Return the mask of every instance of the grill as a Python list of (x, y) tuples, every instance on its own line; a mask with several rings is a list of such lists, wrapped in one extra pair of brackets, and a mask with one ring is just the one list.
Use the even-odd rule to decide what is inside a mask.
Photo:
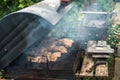
[[(63, 25), (59, 24), (61, 20), (65, 15), (67, 13), (71, 10), (72, 6), (72, 4), (63, 4), (59, 7), (57, 6), (61, 4), (55, 3), (51, 3), (44, 1), (19, 11), (10, 14), (1, 19), (0, 24), (0, 35), (1, 33), (0, 40), (0, 70), (4, 69), (5, 77), (7, 78), (24, 79), (29, 79), (48, 80), (61, 79), (74, 80), (76, 71), (81, 66), (80, 63), (82, 63), (82, 55), (79, 49), (81, 48), (85, 48), (87, 46), (85, 45), (88, 40), (105, 40), (107, 31), (107, 17), (106, 12), (102, 14), (103, 19), (101, 20), (99, 12), (94, 13), (95, 18), (94, 18), (90, 16), (94, 16), (89, 11), (85, 16), (83, 20), (82, 25), (81, 24), (74, 26), (73, 27), (73, 23), (71, 23), (67, 24), (67, 26), (62, 24)], [(76, 20), (74, 24), (79, 24)], [(98, 22), (101, 22), (98, 24), (94, 24)]]
[[(66, 13), (70, 10), (72, 6), (70, 5), (66, 7), (66, 9), (67, 10), (61, 9), (65, 11), (62, 13), (58, 13), (56, 9), (57, 7), (53, 7), (48, 5), (52, 3), (49, 3), (44, 1), (39, 3), (24, 9), (17, 12), (12, 13), (4, 17), (0, 22), (0, 35), (1, 33), (0, 40), (0, 50), (1, 48), (0, 55), (0, 62), (2, 65), (1, 64), (0, 69), (2, 69), (8, 65), (17, 57), (22, 53), (28, 48), (31, 46), (37, 41), (41, 42), (54, 27), (59, 21), (63, 16)], [(54, 4), (52, 5), (56, 5), (58, 4)], [(7, 59), (8, 58), (10, 59)]]
[[(76, 55), (77, 48), (76, 50), (74, 49), (75, 45), (72, 41), (67, 38), (53, 38), (55, 37), (53, 35), (49, 36), (49, 32), (50, 33), (52, 29), (54, 29), (56, 25), (61, 19), (72, 7), (72, 5), (70, 4), (68, 5), (58, 7), (56, 3), (51, 3), (44, 1), (43, 1), (24, 9), (10, 14), (6, 16), (2, 19), (0, 21), (0, 35), (1, 33), (0, 40), (0, 70), (4, 69), (5, 76), (6, 78), (25, 79), (34, 79), (45, 80), (49, 78), (49, 77), (53, 77), (55, 75), (61, 78), (61, 77), (65, 76), (65, 78), (70, 78), (69, 76), (72, 75), (71, 77), (72, 80), (73, 78), (74, 70), (72, 69), (74, 64), (75, 58), (77, 54)], [(51, 51), (51, 53), (49, 49), (47, 49), (47, 46), (54, 46), (54, 49), (57, 45), (58, 47), (58, 49)], [(66, 45), (65, 43), (66, 39), (68, 40), (67, 41), (71, 41), (70, 45)], [(68, 50), (67, 47), (70, 47)], [(49, 58), (49, 54), (50, 52), (50, 56)], [(43, 50), (46, 49), (48, 50)], [(44, 52), (47, 51), (46, 53)], [(60, 65), (62, 66), (57, 66)], [(59, 75), (62, 74), (61, 76)], [(62, 41), (63, 39), (63, 43)], [(72, 46), (73, 44), (73, 48)]]

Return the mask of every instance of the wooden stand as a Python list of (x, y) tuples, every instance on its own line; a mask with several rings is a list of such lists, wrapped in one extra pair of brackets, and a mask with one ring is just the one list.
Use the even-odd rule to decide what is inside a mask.
[(98, 40), (97, 45), (95, 41), (89, 41), (88, 44), (87, 48), (88, 47), (86, 50), (86, 53), (83, 61), (81, 70), (79, 74), (76, 75), (79, 75), (81, 77), (96, 77), (100, 78), (104, 77), (108, 77), (108, 65), (107, 58), (111, 57), (110, 56), (109, 54), (114, 52), (115, 51), (111, 48), (109, 47), (111, 46), (107, 45), (106, 41), (99, 41)]
[(108, 75), (108, 64), (102, 64), (97, 66), (96, 65), (95, 76), (98, 77), (107, 77)]
[(92, 66), (94, 65), (94, 61), (91, 59), (93, 58), (91, 58), (86, 55), (85, 56), (85, 57), (83, 61), (82, 67), (80, 73), (81, 78), (82, 77), (89, 76), (87, 77), (92, 77), (93, 75), (93, 70)]
[(107, 77), (108, 75), (108, 64), (106, 61), (106, 64), (101, 64), (96, 66), (95, 69), (95, 75), (94, 72), (94, 66), (95, 64), (92, 58), (91, 58), (86, 55), (85, 56), (85, 57), (83, 61), (82, 67), (79, 75), (81, 76), (79, 77), (94, 77), (92, 76), (99, 77)]

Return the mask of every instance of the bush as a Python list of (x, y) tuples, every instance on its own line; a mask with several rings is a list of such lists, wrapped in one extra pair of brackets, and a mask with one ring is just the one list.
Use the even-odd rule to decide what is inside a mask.
[(33, 5), (33, 4), (38, 2), (42, 0), (0, 0), (0, 18), (8, 14), (9, 13), (16, 11), (20, 9), (22, 9), (31, 5)]
[(108, 36), (107, 40), (110, 45), (115, 48), (117, 48), (117, 45), (120, 41), (120, 25), (116, 25), (115, 27), (110, 27), (108, 31)]

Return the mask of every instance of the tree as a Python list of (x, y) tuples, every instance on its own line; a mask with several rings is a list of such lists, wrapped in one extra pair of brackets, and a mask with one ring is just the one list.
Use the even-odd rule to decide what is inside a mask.
[(20, 9), (22, 9), (31, 5), (33, 5), (33, 4), (38, 2), (42, 0), (0, 0), (0, 18), (8, 14), (9, 13), (16, 11)]

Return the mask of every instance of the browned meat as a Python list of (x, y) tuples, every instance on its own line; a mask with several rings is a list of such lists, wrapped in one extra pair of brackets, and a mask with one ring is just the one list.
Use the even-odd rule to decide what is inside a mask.
[(63, 54), (67, 54), (68, 52), (68, 48), (72, 47), (73, 41), (73, 40), (65, 38), (61, 39), (51, 38), (47, 39), (42, 41), (40, 46), (38, 46), (40, 47), (36, 49), (31, 52), (30, 54), (34, 56), (35, 57), (30, 57), (29, 56), (28, 61), (35, 62), (40, 62), (38, 63), (42, 62), (46, 62), (44, 58), (42, 58), (42, 56), (47, 58), (45, 59), (49, 59), (47, 60), (53, 62), (57, 61), (58, 58), (63, 56), (61, 55)]
[(46, 63), (47, 62), (46, 57), (38, 57), (40, 56), (36, 57), (33, 57), (29, 56), (28, 59), (28, 61), (33, 62), (42, 63)]
[(60, 40), (63, 44), (64, 46), (68, 48), (71, 47), (72, 47), (73, 41), (73, 40), (65, 38), (64, 39), (60, 39)]

